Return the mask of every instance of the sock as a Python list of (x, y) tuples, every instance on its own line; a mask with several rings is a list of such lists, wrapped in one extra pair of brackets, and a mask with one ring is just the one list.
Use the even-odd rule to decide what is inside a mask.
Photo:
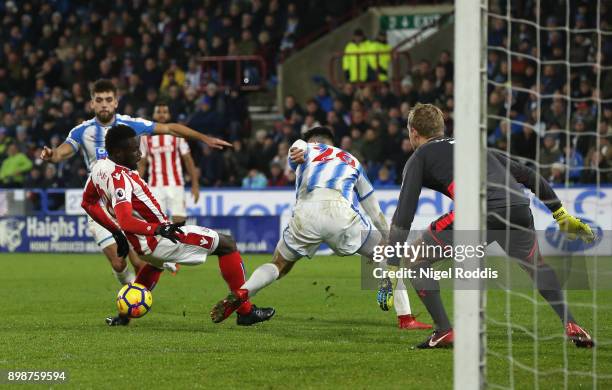
[(116, 278), (121, 285), (123, 285), (134, 282), (135, 276), (131, 269), (130, 270), (129, 265), (126, 264), (126, 266), (124, 270), (120, 272), (118, 272), (113, 269), (113, 273)]
[(394, 292), (394, 300), (393, 305), (395, 309), (397, 316), (407, 315), (411, 315), (411, 309), (409, 299), (405, 285), (403, 279), (398, 279), (398, 283)]
[[(569, 322), (576, 322), (567, 305), (561, 287), (555, 272), (551, 267), (545, 264), (540, 266), (536, 269), (534, 281), (540, 293), (547, 301), (565, 325)], [(529, 272), (533, 279), (534, 275), (533, 272)]]
[[(438, 281), (430, 278), (413, 278), (411, 281), (419, 297), (427, 309), (433, 320), (436, 326), (436, 330), (445, 331), (452, 328), (446, 312), (443, 305), (440, 294), (440, 289)], [(417, 275), (420, 274), (419, 268), (429, 267), (429, 264), (425, 264), (415, 267)]]
[(246, 283), (241, 288), (249, 290), (249, 297), (253, 297), (258, 291), (270, 284), (274, 281), (279, 277), (279, 271), (275, 264), (270, 263), (262, 265), (256, 269)]
[(137, 276), (135, 282), (143, 285), (152, 292), (159, 279), (163, 270), (155, 267), (150, 264), (146, 264), (146, 265), (142, 267)]
[[(239, 252), (235, 251), (233, 252), (219, 257), (219, 266), (222, 276), (232, 291), (240, 289), (245, 282), (245, 271), (243, 261)], [(250, 313), (252, 306), (251, 301), (245, 301), (237, 310), (238, 313), (244, 315)]]
[(163, 266), (164, 269), (170, 271), (168, 272), (176, 273), (178, 270), (176, 263), (170, 262), (165, 262), (164, 261)]

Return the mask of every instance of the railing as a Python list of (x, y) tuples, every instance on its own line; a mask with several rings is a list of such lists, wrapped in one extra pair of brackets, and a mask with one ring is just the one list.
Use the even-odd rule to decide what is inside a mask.
[[(410, 63), (410, 55), (406, 52), (380, 51), (375, 52), (351, 53), (347, 54), (340, 52), (334, 53), (331, 58), (329, 65), (329, 78), (331, 83), (334, 87), (339, 88), (344, 84), (349, 83), (359, 87), (366, 86), (378, 86), (385, 81), (390, 83), (392, 89), (395, 93), (399, 93), (402, 75)], [(356, 69), (353, 69), (358, 76), (362, 74), (363, 66), (369, 67), (368, 63), (371, 56), (376, 56), (376, 64), (380, 64), (381, 57), (390, 57), (389, 67), (386, 71), (389, 80), (379, 80), (382, 73), (380, 69), (380, 65), (373, 69), (370, 68), (371, 72), (366, 71), (365, 74), (371, 76), (365, 80), (351, 81), (346, 78), (345, 71), (342, 66), (343, 57), (352, 57), (356, 57)], [(405, 57), (405, 61), (401, 60)]]
[[(266, 63), (263, 57), (254, 55), (247, 55), (243, 56), (209, 56), (200, 58), (201, 68), (203, 72), (208, 74), (210, 79), (214, 80), (220, 87), (238, 87), (244, 91), (254, 91), (264, 89), (266, 84), (268, 71)], [(206, 86), (204, 82), (201, 87), (201, 90)]]

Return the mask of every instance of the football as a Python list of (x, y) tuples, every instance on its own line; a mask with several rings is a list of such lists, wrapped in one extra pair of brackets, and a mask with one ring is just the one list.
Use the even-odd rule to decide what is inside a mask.
[(152, 303), (152, 293), (144, 286), (137, 283), (130, 283), (125, 285), (119, 290), (116, 301), (118, 310), (121, 315), (125, 315), (131, 318), (138, 318), (143, 316), (150, 311)]

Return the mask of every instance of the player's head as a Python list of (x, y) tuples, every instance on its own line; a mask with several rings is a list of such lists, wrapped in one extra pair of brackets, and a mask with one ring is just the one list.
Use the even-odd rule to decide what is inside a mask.
[(160, 123), (167, 123), (171, 121), (171, 116), (170, 109), (168, 103), (164, 100), (158, 100), (155, 105), (153, 113), (153, 121)]
[(93, 110), (98, 121), (104, 124), (108, 124), (114, 117), (118, 104), (116, 87), (109, 79), (98, 79), (93, 85), (90, 92), (91, 98), (91, 107)]
[(128, 126), (121, 123), (110, 128), (106, 134), (105, 141), (105, 146), (110, 160), (120, 165), (124, 166), (133, 170), (137, 169), (137, 164), (141, 157), (138, 138), (134, 130)]
[(313, 143), (321, 143), (331, 145), (333, 146), (334, 142), (334, 138), (332, 130), (330, 128), (322, 126), (318, 126), (309, 130), (304, 133), (303, 138), (306, 142)]
[(417, 148), (432, 138), (444, 135), (444, 119), (442, 111), (437, 107), (431, 104), (422, 104), (418, 103), (408, 114), (407, 127), (408, 128), (410, 141), (414, 149)]

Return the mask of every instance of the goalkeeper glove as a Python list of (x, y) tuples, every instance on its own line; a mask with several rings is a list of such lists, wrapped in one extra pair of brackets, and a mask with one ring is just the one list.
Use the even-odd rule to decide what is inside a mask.
[(578, 238), (589, 244), (596, 238), (589, 225), (583, 222), (579, 219), (569, 214), (564, 207), (561, 207), (552, 214), (559, 226), (560, 230), (564, 232), (569, 240), (574, 240)]
[(176, 244), (180, 239), (177, 233), (184, 234), (180, 227), (186, 223), (184, 221), (179, 223), (165, 224), (160, 225), (156, 228), (155, 233), (156, 235), (160, 235), (165, 238), (169, 239), (171, 241)]

